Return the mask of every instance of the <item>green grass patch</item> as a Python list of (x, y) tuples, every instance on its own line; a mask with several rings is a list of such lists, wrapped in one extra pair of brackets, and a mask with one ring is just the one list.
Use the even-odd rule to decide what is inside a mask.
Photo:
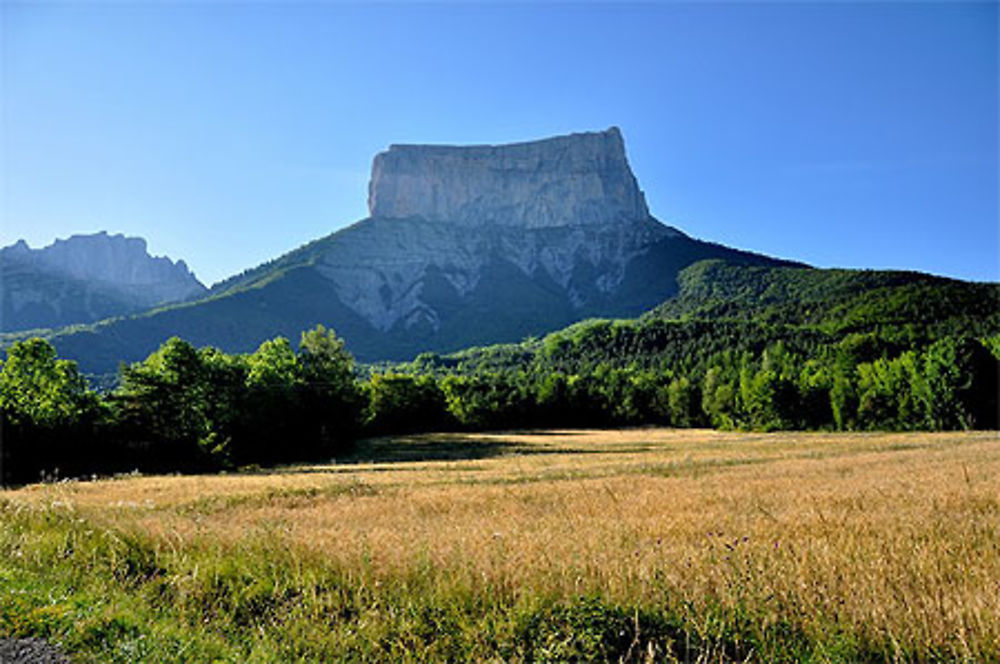
[(660, 602), (630, 607), (597, 595), (552, 597), (499, 582), (475, 582), (418, 560), (407, 572), (387, 577), (366, 569), (345, 571), (314, 555), (282, 545), (279, 540), (258, 536), (227, 547), (204, 539), (181, 547), (144, 535), (99, 525), (60, 505), (34, 508), (3, 502), (0, 515), (0, 637), (41, 637), (56, 643), (81, 662), (273, 662), (356, 661), (675, 662), (698, 661), (837, 662), (884, 661), (902, 653), (907, 659), (948, 659), (951, 654), (899, 649), (898, 645), (863, 642), (831, 621), (828, 633), (806, 633), (796, 622), (793, 606), (766, 613), (754, 608), (697, 607), (665, 595)]

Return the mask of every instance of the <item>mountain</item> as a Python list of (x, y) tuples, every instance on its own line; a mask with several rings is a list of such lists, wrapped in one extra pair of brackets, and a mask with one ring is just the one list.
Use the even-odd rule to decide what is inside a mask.
[(207, 290), (194, 276), (183, 261), (173, 262), (169, 258), (150, 256), (144, 239), (102, 232), (89, 235), (76, 235), (40, 249), (31, 249), (23, 240), (0, 250), (0, 330), (5, 332), (38, 328), (50, 328), (90, 322), (145, 310), (157, 305), (185, 300), (205, 294)]
[(471, 348), (445, 355), (422, 355), (412, 362), (395, 365), (392, 370), (405, 373), (450, 372), (469, 374), (510, 370), (587, 373), (603, 364), (612, 367), (662, 367), (689, 372), (700, 366), (702, 375), (706, 364), (721, 353), (739, 358), (745, 351), (756, 355), (781, 341), (786, 351), (817, 360), (849, 349), (854, 360), (870, 362), (881, 357), (893, 358), (906, 351), (921, 350), (942, 339), (970, 337), (981, 340), (1000, 358), (1000, 284), (967, 282), (913, 272), (734, 265), (715, 259), (696, 262), (679, 273), (679, 292), (639, 318), (623, 320), (594, 319), (580, 322), (539, 338), (517, 343)]
[(591, 316), (636, 316), (677, 292), (676, 273), (697, 260), (715, 258), (746, 265), (792, 265), (787, 262), (696, 240), (652, 217), (628, 163), (620, 130), (614, 128), (502, 146), (394, 145), (374, 158), (368, 196), (370, 217), (219, 284), (203, 299), (56, 335), (52, 339), (62, 356), (77, 359), (85, 372), (113, 371), (119, 360), (140, 360), (172, 335), (233, 352), (251, 351), (264, 340), (280, 335), (296, 339), (300, 332), (321, 323), (336, 330), (359, 360), (404, 360), (426, 350), (449, 351), (473, 345), (510, 341), (544, 333)]

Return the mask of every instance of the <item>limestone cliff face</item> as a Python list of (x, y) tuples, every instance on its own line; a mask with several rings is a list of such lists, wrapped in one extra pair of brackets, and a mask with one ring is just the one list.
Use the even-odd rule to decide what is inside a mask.
[(537, 141), (506, 145), (465, 147), (418, 145), (394, 145), (374, 158), (369, 189), (369, 211), (372, 218), (411, 218), (469, 226), (509, 226), (527, 229), (608, 224), (645, 219), (649, 216), (644, 197), (629, 167), (620, 130), (614, 127), (602, 132), (579, 133)]
[(101, 232), (89, 235), (76, 235), (41, 249), (32, 249), (23, 241), (0, 250), (0, 266), (3, 276), (1, 329), (5, 331), (91, 322), (102, 318), (136, 312), (156, 305), (190, 299), (207, 292), (182, 260), (175, 262), (165, 257), (150, 256), (144, 239)]
[(512, 265), (524, 276), (558, 291), (571, 307), (582, 309), (613, 294), (623, 280), (628, 263), (656, 241), (679, 233), (652, 219), (627, 161), (621, 132), (614, 127), (602, 132), (579, 133), (537, 141), (507, 145), (462, 147), (396, 144), (374, 158), (369, 189), (370, 218), (349, 229), (316, 263), (321, 273), (329, 278), (339, 299), (381, 331), (418, 325), (436, 331), (446, 315), (430, 303), (425, 283), (429, 270), (437, 281), (444, 280), (458, 300), (475, 292), (489, 266), (499, 261)]

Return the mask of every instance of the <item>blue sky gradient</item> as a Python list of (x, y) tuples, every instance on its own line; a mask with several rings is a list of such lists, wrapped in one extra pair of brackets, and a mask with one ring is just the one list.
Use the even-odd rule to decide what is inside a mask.
[(0, 185), (0, 244), (23, 238), (36, 247), (73, 233), (105, 230), (147, 237), (152, 252), (182, 259), (208, 284), (364, 218), (370, 158), (391, 143), (503, 143), (618, 125), (624, 133), (629, 158), (654, 215), (696, 237), (822, 266), (913, 269), (973, 280), (1000, 279), (998, 221), (998, 16), (996, 3), (557, 4), (119, 3), (22, 4), (0, 3)]

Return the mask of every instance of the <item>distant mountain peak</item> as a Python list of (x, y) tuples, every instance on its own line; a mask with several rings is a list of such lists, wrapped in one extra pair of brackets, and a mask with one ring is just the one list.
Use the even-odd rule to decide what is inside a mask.
[(145, 238), (109, 233), (104, 230), (93, 233), (72, 235), (68, 238), (55, 240), (51, 245), (35, 250), (31, 249), (23, 240), (0, 251), (5, 252), (13, 249), (20, 254), (27, 248), (40, 264), (53, 271), (61, 272), (76, 278), (102, 281), (128, 287), (139, 286), (152, 288), (157, 292), (149, 297), (163, 301), (173, 301), (201, 293), (205, 288), (182, 260), (174, 261), (167, 256), (150, 256)]
[(4, 331), (90, 322), (106, 317), (136, 312), (156, 305), (191, 299), (208, 292), (183, 261), (150, 256), (145, 239), (100, 231), (92, 234), (76, 234), (39, 249), (33, 249), (23, 240), (0, 250), (0, 266), (3, 272), (3, 309), (0, 327)]
[(470, 226), (504, 226), (530, 228), (607, 225), (631, 221), (645, 221), (649, 216), (645, 198), (629, 166), (621, 133), (616, 126), (604, 131), (576, 133), (534, 141), (500, 145), (451, 146), (447, 145), (391, 145), (387, 151), (377, 154), (373, 161), (368, 204), (371, 218), (412, 218)]

